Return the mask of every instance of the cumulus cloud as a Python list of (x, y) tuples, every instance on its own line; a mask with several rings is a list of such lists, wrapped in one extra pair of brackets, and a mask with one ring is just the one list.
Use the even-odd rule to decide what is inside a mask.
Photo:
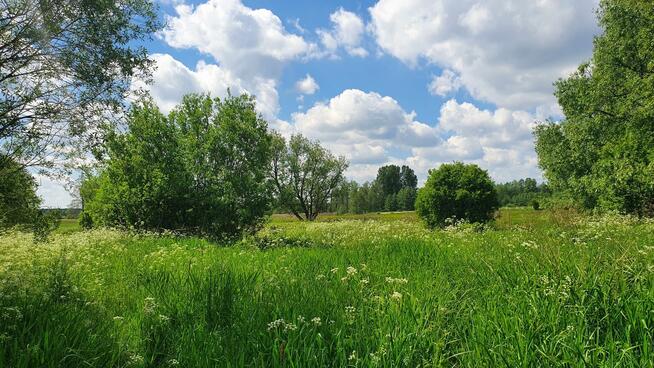
[(210, 0), (205, 3), (195, 6), (183, 4), (175, 7), (177, 15), (167, 17), (167, 27), (161, 32), (161, 36), (170, 46), (178, 48), (193, 48), (211, 56), (222, 66), (241, 76), (250, 75), (276, 76), (285, 62), (306, 56), (316, 47), (299, 36), (286, 31), (279, 17), (267, 9), (252, 9), (242, 4), (240, 0)]
[(306, 77), (296, 82), (295, 87), (298, 92), (302, 94), (311, 95), (315, 93), (319, 88), (319, 86), (313, 77), (308, 74), (307, 73)]
[(369, 53), (360, 45), (362, 41), (365, 29), (364, 23), (359, 16), (354, 13), (347, 11), (342, 8), (340, 8), (329, 16), (332, 24), (332, 30), (319, 29), (317, 32), (323, 46), (330, 55), (335, 56), (339, 47), (343, 47), (348, 54), (359, 57), (365, 57)]
[(361, 181), (374, 179), (378, 166), (389, 163), (408, 164), (414, 168), (421, 181), (426, 178), (428, 170), (446, 162), (459, 161), (475, 163), (488, 170), (496, 180), (505, 181), (528, 176), (541, 178), (533, 145), (532, 130), (539, 116), (523, 111), (503, 108), (492, 110), (481, 109), (470, 103), (460, 103), (453, 99), (442, 105), (438, 121), (433, 125), (418, 121), (414, 113), (405, 110), (391, 97), (355, 89), (348, 89), (324, 103), (317, 103), (305, 112), (293, 114), (292, 123), (285, 126), (287, 134), (300, 133), (313, 139), (317, 139), (330, 150), (349, 159), (352, 165), (347, 173), (348, 177)]
[(146, 84), (141, 81), (136, 81), (131, 88), (136, 89), (142, 88), (149, 91), (161, 109), (167, 113), (181, 101), (183, 95), (194, 92), (208, 92), (215, 97), (223, 97), (227, 95), (228, 88), (234, 94), (246, 93), (255, 95), (257, 102), (257, 109), (265, 118), (272, 119), (278, 112), (278, 97), (275, 80), (258, 77), (246, 81), (238, 77), (232, 71), (214, 64), (209, 64), (203, 61), (199, 61), (194, 70), (190, 69), (170, 55), (166, 54), (153, 54), (149, 56), (156, 62), (156, 68), (152, 74), (152, 84)]
[(428, 147), (414, 147), (407, 161), (417, 168), (417, 172), (426, 173), (428, 169), (436, 167), (444, 162), (461, 161), (475, 163), (488, 170), (496, 180), (503, 181), (526, 177), (542, 178), (537, 166), (537, 159), (533, 146), (532, 131), (539, 117), (524, 111), (515, 111), (504, 108), (493, 110), (483, 110), (469, 103), (460, 103), (454, 100), (448, 100), (441, 108), (439, 121), (437, 126), (440, 134), (448, 137), (439, 145)]
[[(210, 63), (200, 61), (193, 70), (183, 64), (169, 55), (157, 54), (153, 56), (158, 66), (152, 86), (147, 87), (164, 110), (168, 110), (178, 102), (182, 95), (191, 92), (209, 92), (217, 96), (224, 96), (228, 87), (235, 93), (247, 92), (256, 96), (258, 109), (268, 120), (275, 120), (279, 108), (277, 86), (283, 67), (293, 60), (310, 58), (317, 55), (317, 45), (306, 41), (302, 36), (287, 32), (278, 16), (266, 9), (253, 9), (246, 6), (239, 0), (209, 0), (199, 5), (180, 4), (174, 7), (177, 14), (166, 16), (167, 26), (159, 35), (167, 44), (175, 48), (197, 50), (214, 60)], [(295, 24), (297, 29), (302, 30), (298, 20)]]
[[(383, 51), (398, 58), (408, 64), (415, 66), (421, 60), (449, 69), (460, 76), (460, 82), (474, 98), (512, 109), (532, 110), (542, 105), (553, 110), (552, 82), (574, 70), (579, 63), (591, 55), (593, 34), (598, 33), (594, 10), (600, 0), (581, 0), (572, 2), (564, 0), (520, 1), (492, 0), (381, 0), (369, 9), (372, 20), (370, 28), (378, 44)], [(437, 94), (446, 90), (447, 77), (434, 85)]]
[(431, 82), (428, 87), (429, 92), (433, 95), (444, 96), (456, 91), (460, 88), (462, 84), (460, 78), (452, 70), (447, 69), (442, 72), (441, 76), (434, 76)]
[(436, 128), (415, 120), (415, 114), (404, 110), (397, 101), (388, 96), (383, 96), (375, 92), (366, 92), (355, 89), (348, 89), (324, 103), (317, 103), (305, 112), (296, 113), (292, 115), (294, 130), (313, 139), (317, 139), (334, 153), (345, 156), (352, 162), (347, 176), (363, 180), (370, 180), (369, 174), (374, 175), (378, 166), (394, 159), (403, 149), (407, 152), (413, 147), (436, 145), (441, 141)]

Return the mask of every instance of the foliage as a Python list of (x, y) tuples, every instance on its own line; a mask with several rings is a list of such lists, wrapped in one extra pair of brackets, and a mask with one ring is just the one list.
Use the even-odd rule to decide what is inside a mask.
[(391, 194), (395, 194), (402, 188), (401, 177), (400, 173), (401, 171), (400, 167), (396, 165), (386, 165), (379, 168), (375, 181), (380, 185), (382, 193), (385, 198)]
[[(241, 246), (223, 247), (200, 239), (100, 230), (53, 236), (50, 241), (34, 247), (29, 234), (13, 233), (0, 237), (0, 365), (15, 367), (99, 366), (104, 367), (147, 366), (203, 367), (207, 366), (296, 367), (332, 366), (387, 367), (486, 367), (651, 366), (654, 280), (654, 223), (622, 217), (586, 217), (569, 226), (558, 226), (548, 221), (547, 211), (510, 208), (514, 226), (480, 232), (466, 226), (440, 231), (426, 230), (419, 222), (403, 220), (411, 214), (376, 215), (379, 219), (320, 222), (274, 222), (264, 230), (260, 240), (245, 240)], [(521, 226), (533, 221), (539, 225), (524, 231)]]
[(58, 211), (38, 211), (32, 220), (31, 224), (35, 243), (41, 243), (47, 241), (49, 237), (59, 226), (61, 218), (61, 213)]
[(458, 162), (450, 164), (443, 164), (437, 169), (430, 170), (428, 179), (424, 187), (419, 190), (416, 205), (418, 214), (430, 228), (445, 226), (448, 220), (465, 220), (471, 222), (485, 222), (493, 219), (494, 211), (500, 208), (494, 184), (486, 171), (473, 164), (465, 164)]
[(36, 183), (34, 179), (26, 169), (16, 162), (0, 158), (0, 199), (0, 229), (4, 229), (15, 225), (31, 223), (39, 211), (41, 201), (36, 194)]
[(498, 194), (498, 198), (501, 206), (529, 206), (535, 199), (542, 199), (550, 195), (550, 191), (548, 185), (544, 183), (538, 184), (535, 179), (527, 178), (499, 184), (497, 183), (495, 187)]
[(255, 112), (253, 99), (245, 95), (238, 97), (230, 96), (222, 100), (203, 95), (188, 95), (166, 118), (150, 100), (145, 100), (133, 107), (129, 117), (128, 131), (123, 134), (115, 133), (109, 136), (107, 147), (108, 160), (98, 177), (89, 177), (80, 189), (86, 211), (91, 217), (94, 224), (102, 225), (132, 227), (139, 229), (161, 230), (165, 229), (217, 237), (230, 236), (254, 230), (261, 224), (269, 206), (269, 184), (266, 178), (271, 149), (267, 125)]
[(74, 137), (85, 137), (77, 141), (87, 146), (96, 142), (92, 139), (110, 114), (119, 110), (135, 76), (147, 77), (151, 64), (144, 46), (139, 46), (137, 41), (148, 39), (161, 25), (157, 19), (154, 3), (147, 0), (123, 0), (101, 1), (73, 0), (0, 0), (0, 108), (0, 166), (4, 165), (3, 160), (15, 161), (24, 166), (52, 164), (53, 159), (75, 151), (71, 145)]
[(558, 123), (549, 122), (541, 125), (535, 130), (536, 146), (540, 164), (549, 182), (555, 190), (568, 193), (581, 206), (588, 209), (613, 210), (645, 216), (654, 201), (654, 93), (654, 50), (651, 43), (654, 32), (654, 8), (648, 2), (625, 0), (604, 0), (600, 2), (599, 20), (604, 32), (595, 39), (592, 60), (581, 65), (576, 73), (556, 83), (556, 95), (566, 117), (565, 121)]
[(344, 179), (343, 174), (349, 165), (344, 157), (337, 157), (324, 148), (316, 141), (312, 141), (300, 135), (293, 135), (287, 144), (282, 136), (275, 135), (273, 146), (273, 156), (270, 175), (276, 190), (276, 197), (283, 207), (299, 219), (313, 221), (323, 211), (327, 208), (328, 201)]

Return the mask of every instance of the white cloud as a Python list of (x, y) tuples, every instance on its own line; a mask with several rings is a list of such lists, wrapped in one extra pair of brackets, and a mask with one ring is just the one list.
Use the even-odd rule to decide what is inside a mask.
[(340, 8), (329, 16), (332, 23), (332, 30), (326, 30), (318, 29), (317, 33), (324, 47), (330, 55), (335, 56), (339, 47), (343, 47), (349, 55), (360, 57), (364, 57), (368, 55), (367, 50), (360, 46), (362, 41), (365, 29), (364, 23), (359, 16), (354, 13), (347, 11), (342, 8)]
[(456, 91), (460, 88), (462, 84), (460, 79), (452, 70), (447, 69), (442, 72), (441, 76), (434, 76), (431, 82), (428, 87), (429, 92), (433, 95), (444, 96)]
[(414, 66), (422, 59), (458, 73), (462, 84), (474, 98), (490, 102), (502, 107), (531, 110), (540, 106), (553, 109), (556, 104), (552, 94), (552, 82), (574, 70), (579, 63), (591, 55), (593, 35), (598, 32), (594, 10), (600, 0), (544, 0), (534, 1), (512, 0), (381, 0), (369, 9), (372, 20), (370, 27), (379, 46), (386, 52)]
[(177, 16), (167, 16), (168, 25), (161, 33), (164, 40), (170, 45), (177, 48), (193, 48), (210, 55), (222, 66), (240, 76), (255, 75), (268, 77), (277, 76), (285, 62), (307, 56), (315, 46), (305, 41), (301, 36), (289, 33), (285, 29), (280, 19), (268, 9), (252, 9), (245, 6), (238, 0), (210, 0), (194, 7), (184, 4), (176, 7)]
[(359, 180), (370, 180), (369, 173), (373, 178), (377, 167), (392, 160), (401, 151), (408, 151), (415, 146), (426, 146), (439, 144), (441, 140), (435, 128), (415, 120), (415, 114), (405, 111), (393, 98), (373, 92), (366, 92), (355, 89), (348, 89), (324, 103), (318, 103), (305, 112), (293, 114), (294, 130), (310, 138), (320, 140), (322, 144), (335, 153), (350, 159), (351, 165), (347, 173), (349, 177)]
[(152, 76), (152, 84), (147, 85), (141, 81), (136, 81), (131, 88), (143, 88), (149, 91), (161, 109), (167, 113), (181, 101), (183, 95), (194, 92), (208, 92), (215, 97), (225, 97), (229, 88), (233, 94), (249, 93), (256, 96), (258, 110), (265, 118), (272, 119), (277, 114), (278, 106), (278, 97), (275, 79), (254, 78), (248, 81), (244, 81), (229, 70), (214, 64), (208, 64), (202, 60), (197, 63), (195, 70), (191, 70), (170, 55), (166, 54), (153, 54), (149, 56), (156, 62), (156, 68)]
[(33, 174), (34, 177), (38, 186), (36, 193), (43, 200), (41, 206), (47, 208), (68, 208), (72, 200), (71, 195), (67, 192), (62, 183), (44, 175), (38, 174)]
[(306, 77), (296, 82), (295, 87), (298, 92), (302, 94), (311, 95), (315, 93), (319, 88), (319, 86), (313, 77), (308, 74), (307, 73)]
[(406, 160), (415, 167), (417, 172), (426, 173), (428, 169), (436, 167), (442, 163), (454, 161), (461, 161), (475, 163), (488, 170), (493, 178), (499, 181), (504, 181), (527, 177), (541, 178), (541, 174), (537, 167), (537, 160), (533, 145), (532, 131), (539, 117), (523, 111), (514, 111), (502, 108), (493, 111), (480, 109), (469, 103), (459, 103), (454, 100), (449, 100), (441, 108), (438, 129), (442, 135), (450, 137), (441, 144), (431, 147), (417, 147), (412, 149), (411, 156)]
[[(182, 4), (175, 6), (176, 16), (167, 16), (167, 27), (160, 33), (160, 37), (169, 45), (176, 48), (195, 49), (213, 58), (215, 63), (199, 62), (194, 71), (171, 56), (159, 54), (153, 55), (159, 67), (154, 76), (154, 85), (147, 87), (166, 111), (173, 107), (185, 93), (205, 91), (217, 96), (224, 96), (228, 87), (235, 93), (247, 92), (256, 96), (258, 109), (268, 120), (275, 120), (279, 108), (277, 86), (282, 70), (286, 64), (294, 60), (310, 58), (317, 55), (317, 46), (298, 35), (287, 32), (279, 18), (268, 9), (252, 9), (242, 4), (240, 0), (210, 0), (197, 6)], [(298, 30), (302, 30), (297, 19), (294, 24)]]
[(492, 110), (483, 110), (469, 103), (460, 103), (452, 99), (442, 105), (438, 122), (434, 126), (417, 121), (414, 113), (405, 111), (393, 98), (376, 93), (349, 89), (323, 103), (318, 103), (303, 113), (297, 113), (292, 116), (293, 125), (285, 125), (287, 134), (300, 133), (313, 139), (317, 139), (330, 150), (349, 159), (351, 163), (347, 176), (360, 181), (375, 179), (376, 168), (386, 163), (407, 164), (413, 167), (421, 180), (425, 179), (429, 169), (434, 168), (445, 162), (460, 161), (475, 163), (488, 170), (496, 180), (505, 181), (529, 176), (540, 178), (531, 132), (539, 117), (524, 111), (516, 111), (503, 108)]

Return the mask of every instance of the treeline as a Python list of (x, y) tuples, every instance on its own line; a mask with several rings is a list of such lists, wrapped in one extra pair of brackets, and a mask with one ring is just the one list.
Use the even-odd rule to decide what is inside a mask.
[(329, 206), (329, 211), (337, 213), (363, 213), (385, 211), (414, 211), (417, 192), (417, 177), (413, 169), (407, 166), (387, 165), (379, 168), (376, 179), (361, 185), (354, 181), (344, 181), (334, 190)]
[(515, 180), (510, 182), (497, 184), (495, 185), (500, 205), (504, 207), (512, 207), (531, 206), (540, 207), (541, 202), (548, 199), (551, 194), (551, 191), (546, 183), (539, 184), (534, 178), (527, 178), (525, 179)]

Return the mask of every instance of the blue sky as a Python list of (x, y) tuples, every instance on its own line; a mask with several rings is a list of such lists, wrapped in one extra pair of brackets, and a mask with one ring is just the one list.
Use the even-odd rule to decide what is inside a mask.
[[(595, 16), (598, 0), (381, 0), (377, 1), (165, 0), (157, 2), (167, 27), (146, 45), (158, 67), (149, 86), (136, 80), (133, 87), (147, 89), (165, 112), (173, 108), (185, 92), (209, 92), (216, 97), (225, 96), (228, 87), (233, 93), (255, 94), (259, 111), (269, 122), (270, 127), (286, 135), (299, 133), (320, 141), (332, 151), (348, 158), (351, 163), (347, 176), (360, 182), (373, 179), (378, 167), (387, 163), (409, 164), (423, 181), (428, 170), (445, 162), (458, 161), (477, 163), (499, 182), (532, 176), (541, 179), (531, 133), (536, 122), (562, 116), (552, 93), (554, 80), (569, 74), (592, 54), (592, 37), (598, 33)], [(39, 176), (45, 206), (66, 206), (71, 199), (56, 182)]]

